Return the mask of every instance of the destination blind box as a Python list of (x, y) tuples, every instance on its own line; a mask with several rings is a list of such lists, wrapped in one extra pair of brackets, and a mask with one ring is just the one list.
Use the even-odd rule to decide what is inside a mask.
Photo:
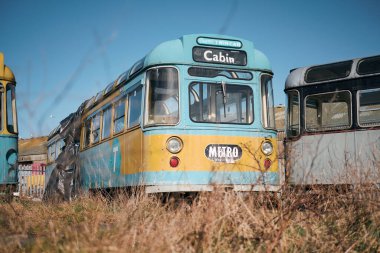
[(213, 63), (220, 64), (232, 65), (245, 66), (247, 65), (247, 57), (246, 52), (238, 50), (229, 50), (216, 48), (200, 47), (194, 47), (193, 50), (193, 60), (197, 62)]

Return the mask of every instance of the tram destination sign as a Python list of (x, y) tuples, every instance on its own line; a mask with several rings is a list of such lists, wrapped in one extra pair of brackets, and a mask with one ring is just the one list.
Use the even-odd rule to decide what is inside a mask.
[(242, 42), (237, 40), (218, 39), (214, 38), (200, 37), (198, 38), (197, 39), (197, 43), (200, 45), (213, 46), (220, 47), (237, 48), (241, 48), (242, 46)]
[(221, 64), (231, 65), (246, 66), (247, 64), (247, 57), (246, 52), (237, 50), (229, 50), (216, 48), (198, 47), (194, 47), (193, 50), (193, 60), (197, 62), (201, 62)]

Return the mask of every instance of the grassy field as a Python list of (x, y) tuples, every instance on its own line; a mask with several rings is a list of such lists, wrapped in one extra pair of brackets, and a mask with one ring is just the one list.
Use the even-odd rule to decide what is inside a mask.
[(284, 193), (280, 202), (271, 194), (239, 194), (228, 192), (217, 192), (198, 195), (190, 201), (183, 198), (165, 198), (136, 194), (132, 196), (120, 195), (111, 200), (101, 196), (84, 197), (69, 203), (46, 203), (17, 199), (10, 203), (0, 203), (0, 252), (7, 252), (380, 252), (380, 211), (379, 190), (359, 189), (342, 193), (332, 188), (318, 192), (308, 193), (293, 190)]

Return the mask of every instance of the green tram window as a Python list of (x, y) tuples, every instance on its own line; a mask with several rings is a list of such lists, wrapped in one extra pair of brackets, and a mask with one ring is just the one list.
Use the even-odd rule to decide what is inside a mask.
[(363, 127), (370, 127), (380, 125), (380, 89), (372, 89), (368, 90), (364, 90), (358, 91), (358, 101), (359, 105), (358, 112), (358, 117), (359, 125)]
[(7, 113), (7, 128), (10, 133), (16, 133), (18, 132), (17, 125), (16, 103), (15, 86), (16, 85), (11, 84), (7, 84), (6, 93), (6, 99), (7, 109), (6, 107)]
[(288, 110), (287, 121), (287, 133), (286, 133), (288, 137), (295, 137), (299, 135), (300, 133), (300, 103), (299, 92), (296, 90), (292, 90), (287, 93), (287, 106)]
[(192, 121), (202, 123), (216, 123), (239, 124), (251, 124), (253, 121), (253, 94), (252, 89), (248, 86), (211, 83), (202, 83), (196, 82), (191, 84), (189, 89), (190, 97), (190, 117)]
[(305, 114), (305, 119), (306, 131), (311, 132), (326, 131), (347, 129), (351, 127), (351, 93), (348, 91), (337, 91), (339, 92), (334, 92), (312, 95), (306, 96), (305, 103), (306, 103)]
[(164, 67), (162, 68), (158, 68), (152, 69), (147, 72), (147, 82), (148, 86), (147, 93), (147, 110), (144, 121), (146, 126), (155, 125), (176, 125), (179, 121), (179, 88), (178, 73), (177, 69), (170, 67)]

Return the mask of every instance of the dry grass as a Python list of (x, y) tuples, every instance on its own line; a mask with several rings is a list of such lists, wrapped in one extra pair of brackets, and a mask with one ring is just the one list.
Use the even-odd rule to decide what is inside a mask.
[(332, 188), (309, 194), (295, 190), (283, 192), (283, 201), (277, 202), (275, 196), (268, 194), (238, 194), (227, 192), (217, 192), (199, 195), (192, 202), (179, 198), (165, 202), (156, 196), (135, 195), (131, 196), (122, 195), (110, 201), (103, 197), (84, 197), (70, 203), (50, 204), (20, 200), (0, 204), (0, 252), (7, 252), (223, 252), (314, 252), (376, 252), (380, 251), (380, 213), (379, 190), (370, 189), (369, 191), (357, 190), (341, 193)]

